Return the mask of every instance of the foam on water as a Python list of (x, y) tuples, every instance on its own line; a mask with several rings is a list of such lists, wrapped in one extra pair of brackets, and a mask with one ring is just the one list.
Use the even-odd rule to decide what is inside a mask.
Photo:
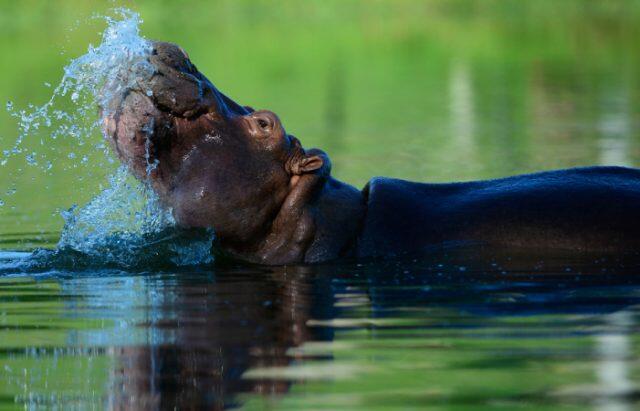
[[(212, 232), (187, 232), (176, 228), (170, 211), (162, 207), (155, 193), (145, 185), (132, 178), (124, 167), (120, 167), (109, 179), (108, 187), (82, 208), (76, 206), (62, 213), (65, 223), (56, 252), (41, 251), (34, 254), (38, 263), (56, 260), (65, 264), (99, 265), (103, 264), (131, 267), (154, 263), (180, 265), (191, 265), (211, 262)], [(65, 67), (63, 76), (48, 102), (41, 106), (19, 110), (9, 103), (6, 108), (18, 121), (19, 134), (13, 149), (5, 152), (0, 165), (4, 165), (11, 156), (24, 155), (28, 164), (46, 170), (51, 169), (51, 162), (38, 153), (28, 151), (23, 147), (25, 139), (41, 135), (44, 128), (49, 139), (73, 138), (75, 144), (81, 145), (91, 141), (99, 131), (101, 120), (97, 115), (100, 107), (107, 107), (112, 97), (135, 85), (137, 81), (153, 75), (154, 69), (147, 59), (152, 50), (152, 43), (140, 36), (139, 27), (141, 20), (138, 14), (126, 9), (116, 9), (113, 17), (96, 16), (106, 21), (107, 27), (98, 46), (89, 46), (87, 53), (73, 60)], [(57, 109), (59, 99), (68, 99), (71, 110)], [(102, 138), (94, 145), (94, 149), (107, 151)], [(86, 162), (86, 157), (78, 159), (73, 151), (66, 156), (75, 161)], [(158, 164), (148, 163), (148, 169), (152, 170)]]

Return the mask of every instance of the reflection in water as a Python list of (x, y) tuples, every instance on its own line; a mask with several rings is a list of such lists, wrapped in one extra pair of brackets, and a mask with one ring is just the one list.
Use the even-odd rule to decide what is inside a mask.
[[(304, 270), (293, 270), (285, 272), (231, 270), (209, 281), (195, 278), (187, 283), (177, 279), (177, 284), (168, 286), (162, 282), (146, 285), (156, 288), (153, 293), (167, 293), (171, 298), (163, 298), (160, 304), (149, 303), (153, 315), (137, 325), (153, 332), (151, 341), (141, 345), (128, 345), (113, 350), (118, 366), (114, 369), (108, 402), (111, 409), (171, 409), (175, 407), (195, 409), (223, 409), (235, 404), (234, 394), (240, 392), (274, 395), (284, 393), (291, 384), (287, 381), (264, 379), (242, 379), (243, 374), (251, 368), (284, 367), (292, 360), (287, 354), (288, 348), (299, 345), (313, 337), (306, 324), (315, 309), (315, 316), (322, 315), (314, 308), (315, 298), (321, 297), (314, 282)], [(330, 304), (324, 309), (332, 310)]]
[(596, 348), (601, 359), (597, 366), (597, 374), (601, 398), (598, 402), (598, 409), (604, 411), (623, 411), (632, 410), (631, 405), (625, 397), (633, 394), (634, 385), (630, 378), (631, 368), (628, 363), (633, 359), (630, 334), (634, 323), (632, 313), (625, 311), (620, 311), (605, 317), (605, 322), (608, 326), (603, 335), (596, 336), (597, 343)]
[[(516, 404), (538, 410), (566, 408), (616, 410), (635, 409), (638, 395), (635, 333), (640, 323), (635, 307), (640, 301), (639, 262), (599, 256), (527, 256), (483, 250), (451, 250), (446, 254), (420, 260), (277, 268), (219, 265), (214, 268), (170, 273), (77, 272), (63, 271), (0, 278), (0, 409), (16, 406), (29, 408), (188, 409), (304, 409), (404, 410), (409, 405), (474, 410), (499, 404), (507, 410)], [(25, 258), (11, 254), (0, 260)]]

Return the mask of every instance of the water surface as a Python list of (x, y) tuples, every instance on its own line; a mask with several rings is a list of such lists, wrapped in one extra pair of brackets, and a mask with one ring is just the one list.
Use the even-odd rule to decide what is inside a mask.
[[(230, 265), (175, 271), (133, 272), (59, 269), (20, 275), (2, 275), (0, 288), (0, 408), (59, 409), (109, 408), (114, 409), (221, 409), (225, 408), (268, 409), (429, 409), (558, 409), (631, 410), (637, 407), (639, 301), (638, 262), (580, 256), (551, 258), (544, 262), (519, 255), (479, 254), (472, 250), (461, 251), (428, 259), (298, 267), (262, 268)], [(5, 274), (24, 263), (27, 256), (5, 253), (0, 256)]]

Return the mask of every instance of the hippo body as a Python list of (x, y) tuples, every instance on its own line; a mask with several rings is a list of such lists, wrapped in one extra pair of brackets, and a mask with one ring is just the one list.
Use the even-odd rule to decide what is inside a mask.
[(184, 51), (173, 44), (156, 42), (148, 61), (157, 71), (149, 78), (140, 78), (136, 85), (118, 94), (102, 109), (104, 134), (118, 156), (138, 178), (151, 186), (158, 194), (163, 204), (172, 209), (177, 223), (183, 228), (212, 228), (216, 233), (215, 253), (242, 260), (265, 264), (315, 263), (343, 257), (384, 257), (419, 253), (447, 244), (486, 244), (505, 247), (626, 252), (640, 250), (640, 170), (616, 167), (596, 167), (545, 172), (494, 180), (446, 184), (426, 184), (376, 177), (361, 191), (332, 177), (329, 156), (319, 149), (304, 149), (299, 140), (287, 132), (275, 113), (239, 105), (218, 90), (193, 65)]
[(443, 184), (427, 184), (380, 177), (372, 179), (362, 192), (366, 200), (366, 212), (355, 250), (357, 257), (396, 256), (429, 250), (442, 245), (475, 243), (510, 247), (586, 251), (640, 251), (640, 170), (621, 167), (589, 167), (544, 172), (491, 180)]

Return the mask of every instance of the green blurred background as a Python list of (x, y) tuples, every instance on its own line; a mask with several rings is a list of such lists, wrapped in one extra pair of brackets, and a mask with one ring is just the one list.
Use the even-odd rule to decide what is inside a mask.
[[(18, 109), (45, 103), (53, 91), (43, 83), (58, 84), (67, 61), (84, 53), (90, 43), (97, 44), (106, 23), (89, 17), (122, 5), (142, 14), (142, 33), (145, 37), (176, 42), (188, 51), (193, 61), (219, 88), (243, 104), (278, 112), (288, 130), (300, 138), (306, 146), (323, 147), (333, 159), (335, 176), (361, 187), (374, 174), (426, 181), (471, 180), (560, 167), (600, 164), (638, 165), (640, 156), (638, 83), (640, 79), (640, 0), (534, 0), (363, 1), (351, 0), (285, 1), (172, 1), (2, 0), (0, 7), (0, 102), (12, 101)], [(23, 157), (12, 158), (0, 171), (0, 244), (11, 249), (54, 244), (63, 223), (58, 210), (86, 202), (97, 193), (115, 167), (89, 144), (80, 147), (72, 138), (53, 141), (38, 133), (30, 137), (25, 146), (51, 160), (54, 166), (47, 172), (27, 164)], [(0, 149), (11, 149), (18, 134), (16, 122), (4, 109), (0, 111)], [(79, 159), (87, 154), (90, 161), (82, 165)]]

